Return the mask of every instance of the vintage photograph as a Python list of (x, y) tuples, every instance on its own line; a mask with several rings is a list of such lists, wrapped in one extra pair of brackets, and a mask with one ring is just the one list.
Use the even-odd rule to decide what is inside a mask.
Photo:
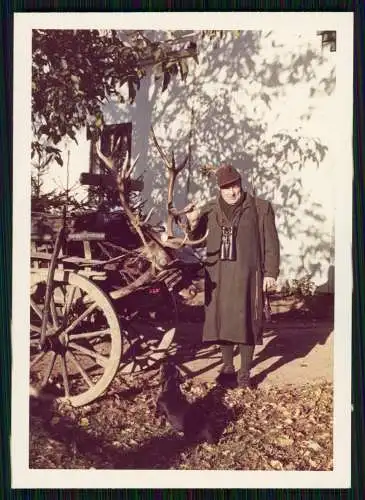
[[(23, 341), (22, 368), (29, 388), (26, 402), (29, 421), (26, 449), (29, 470), (120, 470), (334, 472), (334, 399), (337, 381), (347, 395), (351, 384), (346, 371), (339, 380), (334, 363), (337, 326), (338, 241), (347, 237), (337, 233), (336, 218), (339, 208), (338, 169), (343, 169), (345, 192), (351, 184), (351, 130), (341, 131), (339, 87), (351, 91), (352, 80), (339, 73), (339, 46), (344, 40), (334, 22), (322, 23), (298, 22), (294, 27), (281, 22), (237, 29), (235, 24), (218, 29), (191, 29), (188, 24), (152, 28), (126, 23), (120, 27), (34, 24), (28, 31), (32, 41), (27, 74), (30, 81), (28, 156), (23, 182), (29, 182), (28, 233), (22, 235), (29, 245), (27, 307), (29, 337)], [(346, 163), (338, 164), (341, 134)], [(339, 332), (350, 342), (351, 330)], [(351, 401), (342, 414), (347, 418)]]

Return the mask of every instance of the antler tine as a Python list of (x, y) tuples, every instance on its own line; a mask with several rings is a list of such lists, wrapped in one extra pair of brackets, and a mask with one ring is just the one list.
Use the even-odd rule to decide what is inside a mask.
[(174, 169), (170, 169), (168, 173), (168, 182), (167, 205), (167, 231), (168, 237), (173, 237), (173, 218), (175, 218), (173, 202), (173, 196), (174, 186), (177, 174), (177, 171)]
[(171, 163), (168, 159), (165, 153), (158, 142), (154, 132), (154, 130), (152, 124), (150, 128), (151, 132), (152, 138), (157, 149), (158, 149), (159, 153), (163, 160), (165, 164), (168, 169), (172, 169), (173, 168)]
[(131, 174), (135, 168), (139, 159), (140, 155), (140, 153), (139, 153), (133, 162), (126, 175), (128, 177), (130, 177)]
[(174, 217), (178, 217), (179, 216), (187, 213), (191, 211), (194, 207), (194, 203), (190, 203), (183, 208), (184, 209), (177, 210), (176, 208), (172, 207), (170, 210), (170, 211)]
[(183, 238), (168, 238), (164, 243), (163, 241), (163, 246), (165, 246), (174, 249), (178, 249), (185, 245), (190, 246), (195, 246), (199, 245), (204, 242), (208, 235), (208, 230), (207, 230), (203, 237), (199, 239), (195, 240), (190, 240), (190, 239), (185, 231), (184, 236)]
[(153, 212), (154, 212), (154, 208), (152, 207), (149, 211), (145, 218), (143, 219), (142, 224), (143, 225), (145, 225), (151, 217)]
[[(194, 203), (190, 203), (183, 208), (184, 209), (178, 210), (172, 206), (168, 210), (170, 226), (168, 225), (167, 230), (168, 228), (167, 234), (168, 238), (164, 245), (169, 246), (167, 247), (178, 249), (185, 245), (190, 246), (195, 246), (199, 245), (204, 242), (208, 235), (209, 231), (208, 229), (202, 238), (195, 240), (191, 240), (188, 235), (186, 225), (181, 222), (180, 216), (189, 212), (194, 208)], [(172, 236), (172, 220), (174, 220), (178, 227), (182, 230), (184, 235), (181, 238)]]
[[(101, 138), (99, 137), (95, 144), (96, 146), (96, 150), (99, 157), (105, 164), (109, 169), (113, 171), (114, 169), (115, 155), (116, 157), (118, 147), (120, 143), (121, 139), (121, 137), (118, 138), (115, 145), (114, 145), (112, 150), (110, 156), (107, 156), (102, 153), (101, 148)], [(128, 163), (128, 151), (125, 159), (123, 163), (122, 170), (126, 168), (126, 166)]]
[(129, 157), (129, 153), (127, 149), (126, 154), (123, 163), (123, 164), (120, 170), (121, 177), (123, 180), (127, 178), (129, 176), (128, 165)]
[(114, 163), (112, 159), (104, 155), (101, 150), (101, 142), (100, 137), (96, 142), (95, 144), (97, 153), (99, 157), (111, 171), (114, 167)]
[(123, 137), (119, 136), (116, 141), (115, 146), (112, 142), (112, 147), (111, 156), (112, 158), (115, 157), (118, 152), (118, 148)]
[(171, 168), (174, 170), (176, 170), (176, 166), (175, 157), (174, 151), (172, 148), (171, 157)]
[(169, 238), (165, 241), (163, 242), (163, 246), (174, 249), (178, 249), (185, 245), (185, 243), (188, 239), (188, 237), (186, 233), (185, 234), (183, 238), (176, 238), (178, 237), (173, 238)]
[[(189, 158), (189, 152), (180, 165), (176, 166), (175, 155), (173, 149), (170, 162), (165, 153), (162, 149), (156, 138), (153, 127), (151, 125), (151, 135), (155, 145), (168, 170), (168, 181), (167, 204), (167, 225), (166, 229), (167, 237), (167, 241), (161, 242), (163, 246), (175, 249), (180, 248), (185, 245), (194, 246), (201, 244), (206, 239), (208, 232), (201, 238), (198, 240), (190, 240), (186, 230), (181, 222), (180, 217), (182, 214), (186, 213), (192, 208), (192, 204), (190, 204), (181, 210), (176, 209), (173, 204), (173, 195), (175, 182), (178, 175), (186, 165)], [(175, 237), (173, 234), (173, 226), (175, 222), (182, 230), (184, 234), (183, 237)]]
[(185, 158), (181, 164), (177, 166), (176, 167), (176, 162), (175, 157), (174, 150), (172, 150), (172, 160), (171, 164), (173, 170), (175, 170), (178, 174), (184, 168), (188, 160), (189, 156), (189, 154), (187, 154)]
[[(97, 155), (100, 157), (116, 177), (116, 181), (121, 205), (125, 213), (131, 224), (140, 238), (146, 255), (152, 265), (153, 269), (155, 269), (159, 266), (155, 259), (142, 229), (143, 225), (139, 219), (139, 217), (133, 213), (128, 203), (126, 195), (126, 186), (125, 182), (127, 178), (131, 173), (137, 162), (139, 155), (133, 163), (132, 167), (128, 169), (129, 152), (127, 151), (121, 168), (116, 172), (114, 168), (114, 161), (112, 157), (108, 157), (101, 152), (100, 143), (100, 137), (96, 144)], [(119, 138), (116, 145), (113, 149), (112, 155), (115, 154), (119, 142)]]

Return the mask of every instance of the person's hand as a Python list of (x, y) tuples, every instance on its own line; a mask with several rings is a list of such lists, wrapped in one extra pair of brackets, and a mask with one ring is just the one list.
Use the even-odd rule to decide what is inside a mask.
[(272, 277), (264, 277), (263, 282), (263, 288), (264, 292), (265, 292), (271, 289), (275, 288), (276, 283), (276, 279)]

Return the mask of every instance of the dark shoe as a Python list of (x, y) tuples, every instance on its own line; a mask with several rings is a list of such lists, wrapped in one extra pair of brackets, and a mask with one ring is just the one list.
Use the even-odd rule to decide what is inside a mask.
[(229, 388), (233, 388), (237, 387), (237, 377), (235, 372), (229, 373), (227, 373), (221, 372), (216, 379), (217, 383), (222, 386), (225, 387)]

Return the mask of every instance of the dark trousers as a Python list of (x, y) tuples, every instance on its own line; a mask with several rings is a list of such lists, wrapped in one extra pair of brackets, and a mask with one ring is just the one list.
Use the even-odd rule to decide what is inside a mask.
[[(238, 378), (242, 380), (249, 380), (249, 373), (252, 361), (255, 345), (244, 344), (240, 343), (242, 344), (238, 344), (239, 348), (241, 361), (241, 365), (238, 374)], [(233, 357), (234, 348), (235, 344), (228, 343), (226, 344), (221, 344), (220, 347), (222, 354), (223, 364), (222, 373), (230, 373), (234, 372)]]

